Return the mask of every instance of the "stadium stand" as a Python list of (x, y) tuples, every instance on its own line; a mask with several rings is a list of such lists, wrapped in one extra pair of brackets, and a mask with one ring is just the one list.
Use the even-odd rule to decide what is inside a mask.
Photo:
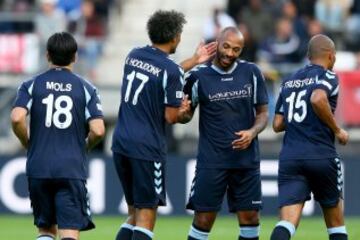
[[(145, 23), (149, 15), (158, 8), (176, 9), (185, 13), (188, 23), (185, 27), (182, 41), (176, 54), (172, 56), (177, 62), (191, 55), (202, 37), (207, 19), (214, 19), (214, 9), (225, 10), (244, 33), (247, 45), (241, 58), (259, 63), (267, 79), (268, 88), (271, 98), (269, 111), (272, 111), (281, 78), (305, 62), (306, 49), (302, 47), (310, 37), (321, 32), (326, 33), (334, 38), (339, 49), (336, 72), (353, 71), (360, 68), (360, 53), (358, 29), (360, 0), (332, 1), (314, 1), (250, 0), (243, 1), (223, 0), (202, 1), (180, 0), (165, 1), (159, 0), (79, 0), (75, 1), (61, 0), (1, 0), (0, 5), (0, 113), (0, 121), (1, 127), (0, 138), (11, 142), (12, 135), (8, 132), (9, 126), (6, 117), (17, 86), (30, 75), (39, 71), (47, 65), (39, 56), (43, 53), (44, 41), (50, 28), (61, 30), (65, 27), (56, 19), (66, 18), (66, 29), (73, 32), (81, 43), (77, 71), (84, 74), (98, 86), (101, 92), (105, 116), (110, 130), (105, 141), (105, 149), (109, 149), (109, 143), (112, 134), (111, 130), (116, 118), (119, 99), (119, 90), (122, 78), (120, 66), (122, 66), (126, 55), (133, 47), (148, 44)], [(194, 153), (196, 145), (197, 134), (197, 114), (191, 124), (174, 126), (170, 139), (172, 143), (169, 149), (183, 153)], [(290, 58), (273, 55), (278, 53), (270, 51), (272, 44), (289, 46), (286, 34), (294, 36), (292, 43), (298, 41), (298, 45), (292, 45), (294, 51)], [(360, 125), (360, 120), (347, 124), (347, 118), (342, 116), (351, 104), (345, 104), (338, 117), (355, 132)], [(269, 128), (259, 137), (266, 141), (277, 141), (278, 137)], [(344, 101), (356, 101), (358, 94), (354, 93)], [(53, 10), (45, 9), (43, 5), (53, 5), (57, 7)], [(283, 25), (275, 28), (275, 22), (283, 21)], [(271, 18), (271, 24), (265, 27), (260, 23), (268, 23)], [(353, 134), (355, 139), (360, 138), (358, 134)], [(327, 22), (325, 16), (332, 16)]]

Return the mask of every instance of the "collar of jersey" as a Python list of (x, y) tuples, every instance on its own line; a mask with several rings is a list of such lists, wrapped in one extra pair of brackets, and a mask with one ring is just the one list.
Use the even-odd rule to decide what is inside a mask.
[(71, 70), (67, 68), (58, 66), (54, 67), (52, 67), (48, 70), (53, 71), (69, 71), (70, 73)]
[(324, 69), (324, 67), (320, 65), (312, 63), (310, 63), (309, 62), (308, 67), (316, 67)]
[(166, 56), (170, 55), (168, 54), (165, 52), (164, 52), (161, 50), (155, 47), (149, 45), (145, 46), (149, 49), (150, 49), (156, 52), (165, 56)]
[(229, 74), (233, 73), (233, 72), (236, 68), (238, 65), (237, 61), (235, 61), (232, 67), (227, 71), (225, 71), (216, 66), (217, 65), (211, 64), (211, 68), (220, 74), (225, 75), (225, 74)]

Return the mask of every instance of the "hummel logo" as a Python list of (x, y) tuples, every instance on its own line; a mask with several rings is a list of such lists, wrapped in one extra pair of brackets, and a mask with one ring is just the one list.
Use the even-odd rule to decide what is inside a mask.
[(227, 78), (221, 78), (221, 81), (233, 81), (233, 77), (229, 77)]
[(154, 165), (156, 169), (160, 169), (161, 165), (161, 163), (159, 162), (154, 162)]
[(162, 179), (154, 179), (154, 181), (155, 185), (160, 186), (162, 182)]
[(155, 187), (155, 190), (157, 194), (160, 194), (162, 192), (162, 188), (161, 185), (158, 189), (158, 187)]
[(160, 170), (158, 171), (154, 171), (155, 176), (158, 178), (162, 175), (162, 171)]

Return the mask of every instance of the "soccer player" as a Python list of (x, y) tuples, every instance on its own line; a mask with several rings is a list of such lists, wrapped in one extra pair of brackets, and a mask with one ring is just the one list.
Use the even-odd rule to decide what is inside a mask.
[(281, 221), (277, 224), (272, 233), (271, 240), (288, 240), (293, 236), (300, 220), (305, 201), (310, 200), (310, 193), (314, 193), (314, 197), (321, 205), (330, 240), (347, 240), (347, 234), (344, 223), (343, 211), (341, 162), (334, 146), (334, 139), (337, 138), (340, 144), (345, 145), (348, 140), (348, 133), (337, 125), (334, 117), (334, 113), (337, 103), (339, 84), (337, 75), (331, 71), (335, 62), (335, 46), (332, 40), (324, 35), (315, 35), (308, 44), (308, 57), (311, 63), (305, 66), (283, 81), (281, 90), (276, 107), (276, 113), (273, 123), (274, 132), (286, 131), (279, 159), (279, 174), (278, 179), (280, 214)]
[[(47, 57), (51, 67), (45, 72), (23, 83), (18, 90), (11, 116), (13, 131), (27, 151), (27, 159), (26, 172), (28, 179), (30, 198), (34, 216), (34, 223), (37, 227), (39, 234), (36, 240), (54, 240), (58, 233), (61, 240), (79, 240), (79, 231), (91, 229), (95, 227), (91, 219), (86, 186), (87, 171), (86, 164), (86, 152), (97, 144), (102, 138), (105, 132), (102, 109), (98, 93), (95, 87), (85, 80), (72, 72), (77, 50), (77, 44), (75, 40), (69, 33), (61, 32), (52, 35), (47, 41)], [(27, 125), (26, 115), (30, 115), (30, 126)]]
[(256, 65), (245, 61), (238, 60), (244, 45), (244, 37), (237, 28), (230, 27), (224, 29), (218, 38), (218, 45), (215, 58), (211, 61), (197, 67), (188, 73), (184, 93), (189, 95), (193, 105), (187, 119), (191, 119), (197, 105), (199, 105), (199, 130), (200, 134), (195, 177), (193, 181), (187, 208), (195, 211), (193, 222), (188, 235), (188, 240), (206, 240), (216, 219), (217, 213), (220, 209), (226, 192), (230, 212), (236, 213), (240, 227), (239, 239), (259, 240), (259, 211), (262, 206), (260, 172), (260, 156), (257, 136), (265, 127), (267, 123), (268, 113), (267, 107), (268, 99), (263, 76)]
[(128, 208), (128, 219), (121, 227), (117, 235), (116, 240), (147, 240), (153, 238), (153, 230), (156, 218), (157, 208), (166, 204), (165, 187), (165, 165), (166, 149), (165, 126), (166, 122), (171, 124), (184, 121), (184, 114), (190, 106), (190, 101), (183, 94), (184, 70), (188, 70), (196, 65), (209, 59), (216, 48), (216, 43), (205, 45), (200, 45), (193, 57), (186, 60), (179, 66), (169, 58), (169, 54), (174, 53), (180, 41), (183, 27), (186, 21), (183, 14), (175, 11), (165, 11), (159, 10), (154, 13), (147, 22), (147, 30), (152, 45), (133, 49), (126, 58), (121, 91), (121, 100), (116, 128), (114, 132), (112, 148), (116, 169), (121, 182)]

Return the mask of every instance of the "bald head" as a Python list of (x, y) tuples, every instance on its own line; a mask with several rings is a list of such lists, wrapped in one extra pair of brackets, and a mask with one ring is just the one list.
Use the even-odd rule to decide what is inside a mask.
[(325, 58), (328, 56), (329, 52), (330, 54), (335, 52), (335, 45), (333, 41), (328, 37), (322, 34), (318, 34), (316, 35), (310, 39), (308, 46), (308, 56), (310, 60), (317, 59)]
[(228, 37), (229, 34), (234, 35), (239, 38), (239, 40), (243, 42), (244, 40), (243, 34), (240, 32), (238, 28), (234, 27), (227, 27), (223, 29), (220, 33), (218, 37), (218, 42), (221, 41), (222, 41)]
[(229, 69), (234, 63), (238, 57), (239, 57), (244, 46), (244, 38), (241, 32), (235, 27), (228, 27), (221, 31), (221, 32), (218, 37), (217, 42), (218, 40), (218, 46), (216, 56), (214, 60), (214, 63), (219, 67), (225, 70)]

